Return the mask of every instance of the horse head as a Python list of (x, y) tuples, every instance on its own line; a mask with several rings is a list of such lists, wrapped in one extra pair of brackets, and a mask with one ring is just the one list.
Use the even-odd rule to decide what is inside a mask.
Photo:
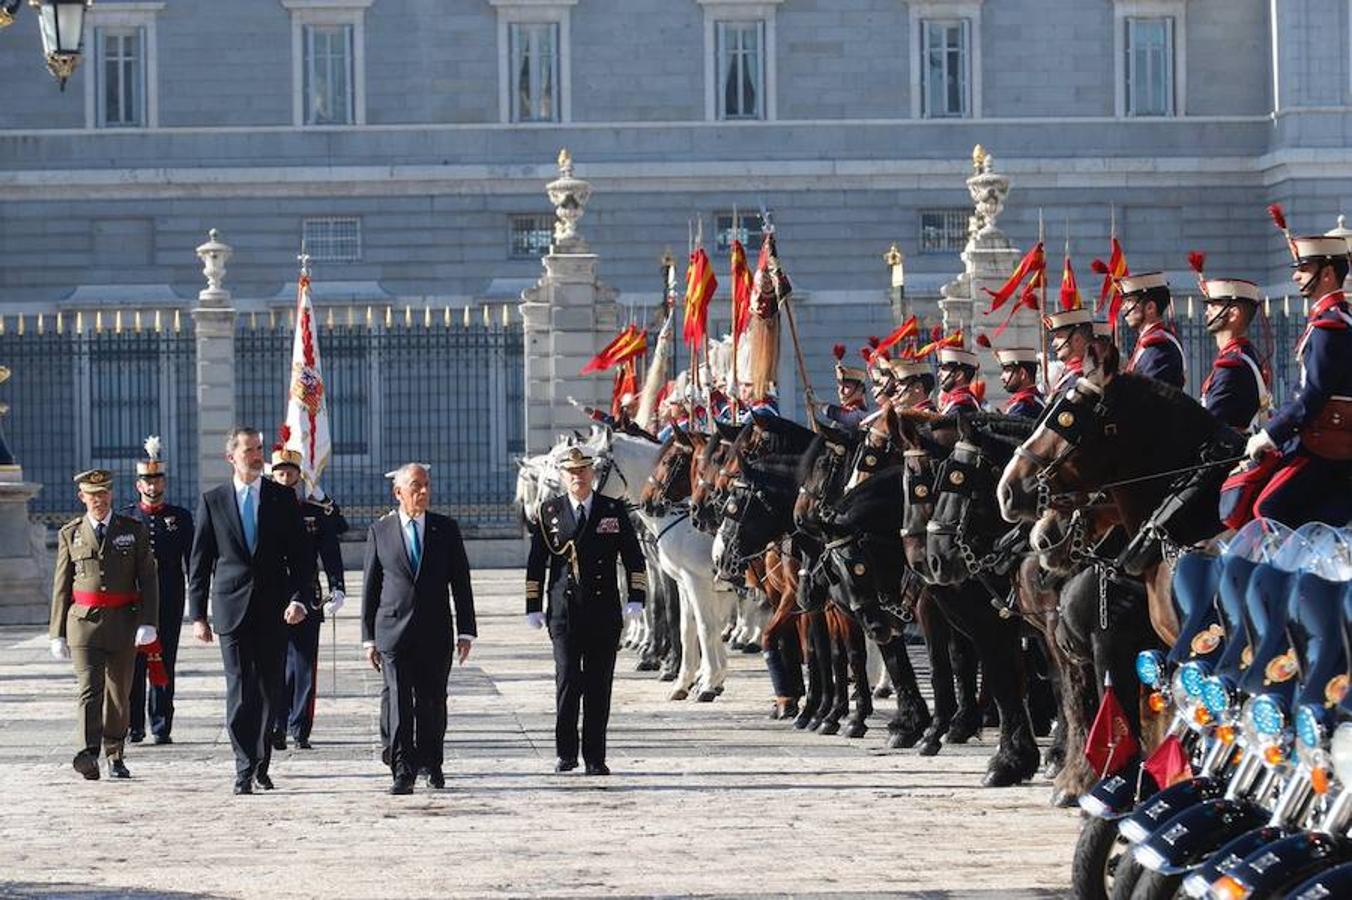
[(995, 486), (1008, 455), (1013, 452), (1013, 444), (991, 432), (973, 416), (959, 414), (956, 419), (958, 440), (935, 476), (933, 513), (926, 525), (927, 566), (935, 584), (955, 584), (975, 576), (995, 562), (988, 555), (1003, 532), (994, 500)]
[(1027, 439), (1020, 444), (1002, 472), (996, 490), (1001, 515), (1007, 522), (1036, 521), (1046, 509), (1049, 492), (1066, 490), (1069, 485), (1081, 484), (1094, 477), (1092, 470), (1101, 464), (1092, 452), (1079, 452), (1096, 448), (1116, 436), (1118, 425), (1107, 420), (1108, 410), (1104, 402), (1107, 387), (1091, 377), (1078, 379), (1071, 388), (1056, 398)]
[(822, 527), (821, 514), (826, 506), (839, 498), (850, 470), (848, 461), (858, 443), (857, 435), (821, 422), (819, 434), (804, 455), (798, 469), (799, 492), (794, 504), (793, 517), (795, 527), (819, 533)]
[(657, 516), (666, 514), (672, 504), (687, 499), (691, 490), (691, 462), (697, 451), (692, 436), (677, 426), (671, 436), (662, 446), (655, 466), (641, 489), (639, 505), (646, 514)]

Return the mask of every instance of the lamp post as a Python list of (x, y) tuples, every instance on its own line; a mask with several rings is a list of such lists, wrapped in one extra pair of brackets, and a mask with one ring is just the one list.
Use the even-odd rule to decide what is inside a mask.
[[(29, 0), (29, 5), (37, 10), (44, 54), (48, 69), (58, 81), (63, 92), (67, 80), (75, 71), (81, 61), (86, 14), (95, 0)], [(0, 0), (0, 29), (13, 24), (22, 0)]]
[(907, 311), (905, 289), (904, 254), (894, 241), (882, 258), (890, 272), (890, 297), (894, 321), (899, 324), (907, 318)]

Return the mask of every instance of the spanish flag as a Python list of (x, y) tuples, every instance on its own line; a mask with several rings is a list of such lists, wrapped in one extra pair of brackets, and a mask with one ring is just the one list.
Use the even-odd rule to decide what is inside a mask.
[(1001, 308), (1014, 294), (1030, 274), (1042, 272), (1047, 267), (1043, 242), (1039, 242), (1025, 254), (1016, 269), (998, 291), (993, 292), (983, 288), (992, 298), (992, 304), (987, 314), (992, 313)]
[(744, 334), (749, 323), (751, 308), (750, 302), (752, 286), (752, 279), (743, 245), (735, 238), (732, 243), (730, 259), (732, 284), (733, 306), (735, 317), (733, 328), (736, 337)]
[[(940, 337), (936, 334), (932, 334), (933, 340), (918, 350), (914, 355), (913, 359), (923, 359), (941, 349), (949, 347), (962, 347), (964, 342), (964, 336), (962, 328), (946, 336)], [(935, 333), (939, 331), (936, 325)]]
[(684, 341), (689, 345), (700, 343), (706, 335), (708, 307), (717, 287), (717, 282), (711, 264), (703, 248), (697, 248), (691, 255), (686, 274), (687, 278), (683, 332)]
[(646, 352), (647, 346), (647, 333), (631, 323), (620, 332), (580, 370), (580, 374), (587, 374), (606, 370)]
[(874, 362), (888, 350), (903, 340), (917, 336), (919, 332), (919, 325), (916, 317), (912, 316), (874, 347), (868, 358), (868, 362)]
[(1067, 254), (1064, 259), (1062, 280), (1059, 299), (1061, 311), (1077, 310), (1082, 308), (1082, 301), (1078, 289), (1077, 281), (1073, 270), (1070, 256)]

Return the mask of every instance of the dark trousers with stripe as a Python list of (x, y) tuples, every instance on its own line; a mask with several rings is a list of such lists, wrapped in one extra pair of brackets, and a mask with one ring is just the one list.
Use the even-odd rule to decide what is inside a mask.
[(284, 655), (284, 676), (278, 686), (271, 726), (273, 733), (288, 732), (293, 739), (309, 739), (313, 725), (319, 651), (323, 620), (317, 612), (312, 611), (303, 621), (287, 628), (287, 643)]
[(1255, 515), (1273, 519), (1293, 529), (1309, 522), (1323, 522), (1338, 526), (1346, 524), (1352, 519), (1352, 489), (1348, 486), (1352, 475), (1352, 461), (1334, 461), (1312, 454), (1302, 446), (1284, 458), (1255, 502)]

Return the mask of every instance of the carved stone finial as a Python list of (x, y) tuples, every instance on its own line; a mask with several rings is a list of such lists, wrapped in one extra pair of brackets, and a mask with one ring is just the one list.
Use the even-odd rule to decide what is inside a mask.
[(988, 155), (984, 148), (981, 144), (977, 144), (973, 149), (972, 154), (972, 162), (974, 171), (977, 175), (989, 171)]
[(199, 298), (205, 301), (229, 299), (229, 293), (223, 289), (222, 285), (226, 270), (226, 264), (233, 255), (233, 248), (221, 241), (219, 231), (213, 228), (209, 232), (209, 238), (207, 242), (197, 247), (196, 252), (203, 264), (203, 274), (207, 282), (207, 288), (199, 294)]
[(566, 177), (573, 177), (573, 162), (571, 154), (566, 147), (560, 150), (557, 159), (557, 164), (560, 174)]
[(583, 252), (587, 246), (578, 231), (578, 224), (585, 211), (585, 207), (591, 195), (591, 184), (573, 175), (573, 159), (566, 148), (561, 150), (558, 159), (560, 176), (546, 186), (547, 194), (555, 209), (556, 217), (553, 246), (561, 252)]

